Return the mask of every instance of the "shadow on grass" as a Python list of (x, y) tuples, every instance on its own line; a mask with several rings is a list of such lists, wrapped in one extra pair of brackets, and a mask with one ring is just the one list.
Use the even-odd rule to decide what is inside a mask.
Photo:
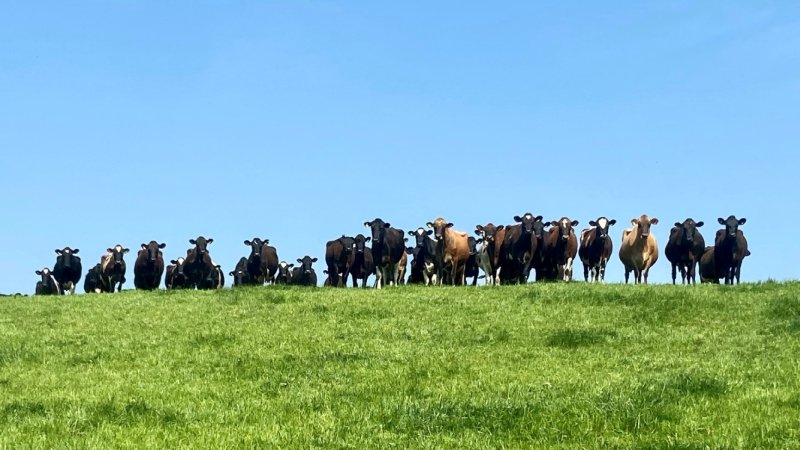
[(550, 334), (544, 343), (548, 346), (569, 349), (573, 349), (607, 343), (618, 337), (617, 331), (604, 329), (578, 329), (569, 328), (562, 329)]

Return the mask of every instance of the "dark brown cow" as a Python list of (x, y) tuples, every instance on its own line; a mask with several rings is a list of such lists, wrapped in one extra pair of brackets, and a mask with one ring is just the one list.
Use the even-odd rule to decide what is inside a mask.
[(371, 229), (372, 251), (373, 260), (375, 267), (376, 280), (375, 287), (379, 289), (386, 284), (393, 285), (398, 285), (399, 265), (401, 259), (405, 254), (405, 245), (403, 231), (392, 227), (381, 219), (377, 218), (372, 221), (364, 223), (365, 227)]
[(330, 281), (329, 285), (335, 287), (345, 287), (346, 283), (346, 278), (350, 271), (350, 263), (354, 247), (354, 238), (343, 235), (340, 238), (326, 242), (325, 259), (327, 266), (328, 277)]
[(354, 249), (350, 256), (349, 269), (349, 273), (352, 278), (353, 287), (357, 287), (359, 278), (362, 280), (362, 288), (366, 288), (367, 280), (369, 276), (375, 270), (372, 258), (372, 250), (365, 244), (370, 241), (371, 237), (366, 237), (359, 233), (354, 239)]
[(106, 254), (102, 257), (100, 262), (102, 269), (101, 276), (103, 287), (103, 291), (112, 293), (116, 291), (121, 291), (123, 285), (126, 280), (125, 276), (126, 270), (126, 264), (123, 258), (125, 254), (129, 252), (129, 248), (125, 248), (118, 244), (112, 248), (108, 248)]
[(213, 288), (212, 277), (215, 266), (208, 251), (207, 246), (215, 241), (213, 238), (206, 238), (200, 236), (196, 239), (190, 239), (189, 242), (196, 247), (188, 249), (184, 270), (188, 279), (190, 288), (207, 289)]
[(588, 222), (591, 228), (582, 230), (580, 246), (578, 253), (584, 269), (584, 278), (587, 283), (590, 279), (591, 275), (591, 282), (603, 282), (607, 264), (613, 252), (613, 243), (609, 233), (609, 227), (617, 224), (615, 219), (610, 220), (605, 217), (601, 216), (597, 220)]
[(498, 285), (500, 280), (496, 277), (500, 267), (500, 261), (497, 254), (498, 250), (502, 248), (502, 240), (498, 245), (496, 241), (499, 234), (505, 235), (503, 231), (505, 227), (504, 225), (495, 226), (492, 222), (485, 225), (476, 225), (475, 234), (479, 236), (482, 246), (478, 255), (478, 262), (480, 267), (484, 272), (486, 285)]
[(305, 286), (317, 286), (317, 276), (312, 266), (314, 262), (317, 262), (318, 258), (312, 258), (309, 256), (304, 256), (306, 257), (296, 259), (300, 265), (292, 270), (291, 284)]
[(683, 223), (676, 222), (670, 232), (670, 236), (665, 248), (665, 255), (671, 264), (671, 272), (673, 284), (676, 284), (677, 269), (679, 269), (681, 274), (682, 283), (696, 284), (695, 273), (696, 267), (702, 256), (705, 248), (705, 242), (703, 237), (697, 228), (702, 227), (704, 222), (696, 222), (691, 218), (687, 218)]
[(537, 228), (540, 236), (544, 227), (542, 223), (542, 216), (534, 216), (530, 213), (526, 213), (522, 216), (514, 216), (516, 224), (505, 227), (505, 233), (503, 247), (504, 255), (501, 261), (501, 278), (504, 283), (526, 283), (529, 275), (534, 257), (538, 249)]
[(732, 215), (726, 219), (718, 218), (718, 223), (726, 227), (716, 232), (715, 241), (715, 254), (714, 256), (719, 278), (725, 278), (725, 284), (734, 284), (734, 278), (737, 285), (740, 281), (741, 266), (744, 258), (750, 255), (747, 241), (742, 231), (738, 230), (738, 227), (746, 223), (746, 218), (737, 219)]
[(577, 254), (578, 246), (577, 238), (573, 228), (580, 223), (576, 220), (572, 221), (566, 217), (562, 217), (560, 220), (550, 222), (551, 227), (544, 236), (544, 249), (543, 254), (544, 260), (542, 264), (544, 280), (552, 281), (557, 280), (572, 281), (573, 263)]
[(134, 267), (134, 285), (136, 289), (145, 290), (153, 290), (158, 288), (164, 271), (164, 262), (161, 250), (167, 246), (164, 242), (160, 244), (155, 241), (151, 241), (147, 244), (141, 244), (141, 248), (138, 252)]

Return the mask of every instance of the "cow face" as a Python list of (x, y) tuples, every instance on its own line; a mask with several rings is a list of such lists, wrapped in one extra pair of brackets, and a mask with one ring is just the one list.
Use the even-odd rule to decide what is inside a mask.
[(364, 236), (362, 234), (358, 234), (354, 239), (354, 248), (356, 253), (363, 254), (366, 248), (366, 243), (372, 239)]
[(732, 215), (726, 219), (718, 218), (718, 224), (725, 226), (726, 237), (730, 237), (731, 238), (736, 237), (738, 230), (738, 226), (746, 223), (746, 218), (737, 219)]
[(649, 237), (651, 225), (657, 225), (659, 221), (657, 218), (650, 218), (646, 215), (641, 215), (639, 219), (632, 219), (631, 224), (637, 227), (637, 231), (639, 238), (643, 239), (647, 239)]
[(112, 255), (113, 266), (117, 267), (122, 265), (123, 261), (123, 256), (129, 252), (129, 248), (124, 248), (119, 244), (114, 247), (107, 249), (107, 252)]
[(474, 237), (470, 236), (467, 239), (467, 243), (470, 255), (473, 255), (477, 254), (477, 241)]
[(595, 221), (590, 221), (589, 225), (596, 228), (596, 237), (599, 239), (604, 239), (608, 237), (609, 227), (616, 224), (616, 220), (612, 219), (610, 220), (603, 216), (601, 216)]
[(384, 222), (381, 218), (377, 218), (371, 222), (365, 222), (364, 226), (371, 229), (371, 237), (374, 245), (382, 245), (385, 234), (386, 229), (390, 228), (390, 224)]
[(251, 247), (251, 257), (260, 258), (260, 254), (265, 243), (262, 239), (256, 237), (252, 240), (245, 240), (244, 245)]
[(175, 265), (174, 274), (177, 278), (178, 275), (183, 276), (184, 276), (184, 274), (185, 258), (181, 257), (180, 257), (176, 260), (171, 260), (170, 263), (174, 265)]
[(426, 238), (433, 234), (433, 230), (426, 230), (420, 227), (412, 231), (408, 231), (409, 236), (414, 236), (415, 240), (415, 247), (421, 248), (424, 244)]
[(341, 244), (342, 244), (343, 248), (343, 251), (345, 255), (349, 255), (352, 253), (355, 241), (354, 237), (350, 237), (343, 235), (338, 239)]
[(439, 240), (443, 239), (446, 229), (453, 227), (453, 224), (445, 221), (443, 218), (438, 218), (432, 222), (428, 222), (426, 225), (430, 228), (432, 228), (434, 232), (434, 239)]
[(50, 269), (48, 268), (44, 268), (41, 270), (36, 270), (35, 272), (36, 274), (41, 276), (43, 284), (47, 284), (52, 273)]
[(567, 241), (569, 238), (570, 234), (574, 233), (573, 228), (579, 224), (578, 220), (570, 221), (567, 217), (563, 217), (559, 220), (550, 222), (552, 227), (557, 227), (560, 239)]
[(308, 274), (312, 272), (312, 264), (318, 260), (317, 258), (312, 258), (306, 255), (305, 257), (297, 259), (297, 262), (301, 265), (299, 266), (301, 273)]
[(687, 218), (683, 223), (677, 222), (673, 225), (681, 230), (682, 236), (681, 241), (684, 243), (693, 243), (696, 235), (698, 233), (697, 228), (703, 226), (705, 222), (695, 222), (692, 218)]
[(198, 255), (203, 255), (207, 253), (207, 246), (215, 241), (211, 238), (206, 239), (202, 235), (196, 239), (189, 239), (190, 244), (194, 245)]
[(534, 231), (535, 226), (535, 222), (542, 222), (542, 216), (538, 216), (534, 217), (531, 213), (525, 213), (522, 217), (518, 216), (514, 216), (514, 221), (521, 224), (521, 228), (524, 236), (530, 236)]
[(141, 249), (147, 252), (147, 261), (152, 263), (155, 262), (158, 257), (161, 254), (160, 249), (166, 248), (166, 244), (164, 243), (159, 244), (159, 243), (155, 241), (151, 241), (147, 244), (141, 244)]
[(60, 259), (62, 264), (64, 268), (71, 268), (72, 260), (72, 256), (78, 253), (80, 249), (71, 249), (70, 247), (66, 247), (60, 250), (56, 248), (55, 253), (58, 255), (57, 260)]
[(475, 234), (477, 235), (485, 242), (489, 245), (495, 242), (496, 233), (504, 229), (504, 225), (496, 226), (491, 223), (484, 226), (480, 225), (476, 225)]
[(284, 261), (281, 261), (278, 266), (278, 272), (277, 279), (289, 282), (288, 281), (291, 277), (292, 269), (294, 266), (294, 264), (289, 264)]
[(245, 267), (240, 267), (238, 265), (234, 271), (229, 272), (229, 276), (233, 278), (234, 282), (234, 286), (240, 286), (246, 284), (249, 280), (249, 275)]

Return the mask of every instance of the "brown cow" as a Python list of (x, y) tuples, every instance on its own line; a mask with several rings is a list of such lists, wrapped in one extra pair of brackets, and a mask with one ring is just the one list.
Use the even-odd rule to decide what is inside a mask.
[(625, 268), (625, 282), (628, 283), (630, 272), (634, 271), (634, 282), (637, 284), (643, 282), (647, 285), (647, 279), (650, 268), (654, 265), (658, 258), (658, 249), (655, 236), (650, 233), (650, 226), (658, 224), (658, 218), (650, 218), (646, 215), (641, 215), (639, 219), (631, 219), (632, 228), (623, 232), (622, 240), (619, 252), (619, 257)]
[[(453, 285), (463, 285), (465, 281), (465, 265), (470, 253), (467, 240), (467, 233), (453, 230), (453, 224), (440, 217), (432, 222), (428, 222), (427, 226), (434, 229), (434, 236), (437, 242), (437, 259), (441, 259), (440, 273), (439, 277), (440, 283), (447, 281)], [(449, 280), (443, 280), (444, 275), (449, 275)]]
[(542, 264), (545, 280), (555, 280), (572, 281), (573, 263), (577, 254), (578, 246), (578, 242), (573, 228), (580, 223), (576, 220), (572, 221), (566, 217), (562, 217), (561, 219), (550, 223), (551, 227), (544, 236), (544, 260)]

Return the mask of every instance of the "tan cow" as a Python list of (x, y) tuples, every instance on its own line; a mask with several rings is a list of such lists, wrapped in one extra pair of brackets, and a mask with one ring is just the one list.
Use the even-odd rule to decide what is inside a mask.
[(646, 215), (641, 215), (639, 219), (631, 219), (632, 228), (623, 231), (622, 241), (619, 252), (619, 257), (625, 268), (625, 282), (628, 283), (630, 271), (634, 271), (634, 281), (637, 285), (643, 281), (647, 285), (647, 279), (650, 267), (654, 265), (658, 258), (658, 249), (656, 239), (650, 232), (650, 226), (658, 224), (658, 218), (650, 218)]
[[(434, 237), (436, 241), (437, 260), (441, 261), (439, 279), (441, 283), (448, 281), (454, 285), (458, 284), (462, 286), (465, 282), (465, 274), (466, 262), (470, 254), (468, 244), (468, 233), (452, 230), (453, 224), (448, 222), (441, 217), (432, 222), (428, 222), (427, 226), (434, 229)], [(449, 275), (449, 280), (444, 279), (445, 275)]]

